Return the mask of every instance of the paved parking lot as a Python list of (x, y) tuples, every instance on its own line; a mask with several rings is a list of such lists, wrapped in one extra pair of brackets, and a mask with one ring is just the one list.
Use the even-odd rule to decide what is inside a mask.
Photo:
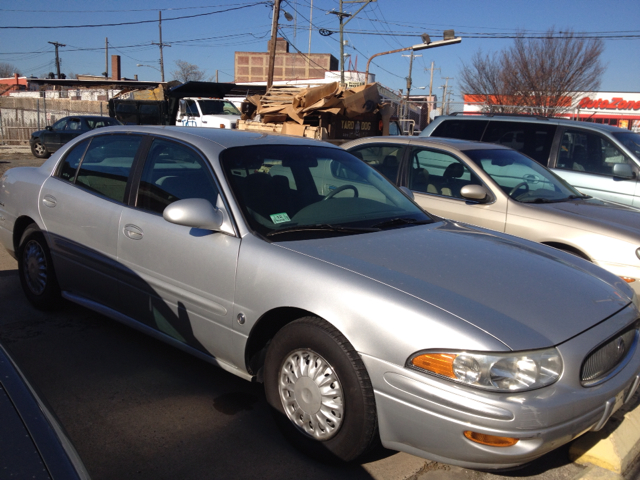
[[(524, 469), (508, 474), (497, 475), (456, 468), (385, 450), (378, 451), (362, 465), (329, 466), (309, 460), (287, 444), (275, 429), (260, 385), (252, 384), (81, 307), (70, 305), (58, 312), (45, 314), (34, 309), (28, 304), (20, 289), (15, 261), (3, 250), (0, 254), (0, 338), (21, 366), (47, 399), (65, 427), (94, 479), (290, 479), (409, 479), (413, 480), (540, 479), (569, 480), (581, 475), (585, 468), (569, 462), (566, 447), (552, 453)], [(21, 165), (38, 165), (43, 162), (26, 153), (12, 153), (0, 147), (0, 173), (10, 167)]]

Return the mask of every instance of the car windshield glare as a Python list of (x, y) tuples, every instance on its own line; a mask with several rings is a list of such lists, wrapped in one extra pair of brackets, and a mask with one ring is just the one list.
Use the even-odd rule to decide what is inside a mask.
[(508, 149), (480, 149), (478, 150), (465, 150), (465, 154), (477, 165), (510, 197), (514, 200), (525, 203), (544, 203), (565, 201), (583, 196), (580, 192), (549, 170), (532, 159), (516, 151)]
[(399, 228), (431, 222), (431, 218), (375, 170), (345, 151), (336, 148), (313, 146), (272, 145), (230, 148), (221, 153), (221, 161), (224, 171), (238, 203), (251, 228), (260, 234), (273, 236), (278, 232), (289, 231), (291, 235), (278, 235), (277, 240), (314, 236), (340, 235), (369, 232), (381, 229), (378, 224), (395, 220), (387, 225)]

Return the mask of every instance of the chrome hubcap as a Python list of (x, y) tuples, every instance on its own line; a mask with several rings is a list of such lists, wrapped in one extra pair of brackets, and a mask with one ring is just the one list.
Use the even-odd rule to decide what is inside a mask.
[(34, 294), (39, 295), (43, 293), (47, 283), (47, 264), (46, 257), (42, 248), (38, 242), (32, 240), (28, 242), (24, 249), (23, 257), (24, 259), (24, 277), (29, 288)]
[(34, 146), (34, 148), (39, 155), (43, 154), (45, 150), (44, 146), (40, 143), (36, 143)]
[(332, 366), (323, 358), (311, 350), (302, 349), (293, 352), (282, 364), (279, 381), (279, 394), (285, 413), (292, 422), (309, 435), (318, 440), (328, 440), (337, 433), (343, 421), (344, 413), (344, 393), (339, 380)]

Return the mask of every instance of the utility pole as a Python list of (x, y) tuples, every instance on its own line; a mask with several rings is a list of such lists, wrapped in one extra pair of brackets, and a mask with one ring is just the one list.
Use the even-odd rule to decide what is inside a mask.
[[(435, 107), (435, 102), (433, 102), (432, 97), (433, 76), (434, 68), (434, 63), (432, 60), (431, 64), (430, 73), (429, 96), (428, 109), (427, 107), (428, 112), (427, 125), (430, 124), (431, 120), (431, 113), (432, 111)], [(441, 69), (437, 69), (435, 70), (439, 70)]]
[(269, 58), (267, 80), (267, 90), (271, 88), (273, 83), (276, 49), (277, 32), (278, 28), (278, 22), (280, 10), (280, 6), (281, 0), (275, 0), (274, 3), (273, 17), (271, 35), (271, 40), (269, 48)]
[(160, 50), (160, 58), (159, 62), (160, 64), (161, 82), (165, 82), (164, 70), (163, 53), (163, 47), (171, 47), (170, 44), (163, 43), (162, 38), (161, 11), (159, 11), (159, 43), (152, 42), (152, 45), (158, 45)]
[(442, 114), (446, 114), (445, 109), (445, 103), (447, 100), (447, 95), (448, 81), (449, 79), (453, 79), (453, 77), (442, 77), (442, 79), (445, 79), (445, 83), (444, 87), (442, 103), (442, 110), (443, 108)]
[[(340, 12), (333, 11), (327, 12), (339, 16), (340, 28), (340, 63), (341, 77), (340, 84), (345, 85), (344, 76), (344, 40), (343, 36), (344, 26), (371, 2), (377, 2), (377, 0), (340, 0)], [(343, 12), (343, 3), (364, 3), (354, 14), (350, 14)], [(349, 18), (345, 23), (344, 18), (349, 16)], [(367, 79), (365, 79), (365, 83), (367, 83)]]
[(414, 57), (420, 57), (423, 55), (415, 55), (412, 50), (410, 55), (401, 55), (404, 57), (410, 57), (409, 75), (406, 79), (407, 92), (406, 96), (405, 107), (405, 116), (408, 120), (409, 116), (409, 103), (410, 91), (412, 84), (412, 66)]
[(57, 78), (59, 79), (60, 77), (60, 62), (59, 58), (58, 49), (60, 47), (64, 47), (67, 45), (56, 42), (47, 42), (55, 46), (56, 67)]
[(108, 37), (105, 37), (105, 69), (104, 74), (105, 78), (108, 78), (109, 67), (108, 56)]

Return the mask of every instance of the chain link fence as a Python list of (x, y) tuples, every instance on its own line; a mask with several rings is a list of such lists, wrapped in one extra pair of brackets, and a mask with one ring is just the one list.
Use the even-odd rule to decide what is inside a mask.
[(54, 123), (63, 117), (75, 115), (108, 115), (108, 103), (104, 101), (40, 98), (0, 97), (0, 144), (7, 145), (16, 145), (27, 144), (32, 133)]

